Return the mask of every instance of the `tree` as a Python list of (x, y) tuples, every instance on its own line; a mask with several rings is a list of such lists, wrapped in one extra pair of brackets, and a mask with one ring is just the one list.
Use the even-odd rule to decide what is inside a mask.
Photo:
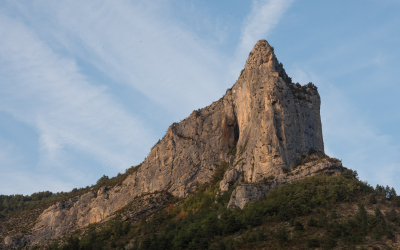
[(384, 217), (382, 213), (379, 208), (376, 208), (375, 212), (375, 216), (377, 224), (373, 231), (374, 233), (374, 238), (379, 239), (385, 234), (387, 229), (387, 225)]
[(124, 235), (128, 233), (130, 229), (130, 225), (129, 222), (123, 222), (122, 225), (122, 232)]
[(395, 189), (392, 187), (390, 190), (388, 199), (392, 201), (393, 199), (394, 201), (394, 199), (397, 195)]
[(385, 189), (385, 197), (390, 200), (390, 198), (391, 190), (389, 186), (387, 185)]
[(105, 175), (103, 175), (97, 182), (96, 184), (101, 184), (107, 181), (108, 179), (109, 181), (109, 177)]
[(385, 190), (384, 191), (384, 187), (378, 184), (377, 183), (375, 190), (378, 195), (383, 195)]
[(368, 220), (368, 215), (366, 210), (363, 204), (362, 203), (358, 203), (358, 210), (355, 216), (356, 219), (361, 226), (361, 228), (360, 226), (363, 235), (365, 235), (367, 234)]

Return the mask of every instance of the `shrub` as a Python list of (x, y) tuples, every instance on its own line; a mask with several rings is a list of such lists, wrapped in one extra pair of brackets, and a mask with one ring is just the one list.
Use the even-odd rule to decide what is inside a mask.
[(313, 90), (317, 90), (318, 89), (317, 86), (316, 86), (311, 82), (309, 82), (306, 86), (308, 87), (306, 88), (311, 88)]
[(399, 219), (396, 211), (392, 208), (389, 212), (386, 212), (386, 216), (389, 221), (392, 222), (396, 223), (400, 220)]
[(239, 155), (242, 155), (246, 149), (247, 145), (249, 139), (247, 139), (244, 144), (245, 145), (240, 145), (239, 150)]
[(346, 178), (357, 178), (358, 176), (358, 175), (357, 171), (354, 171), (350, 169), (346, 169), (342, 172), (341, 176), (342, 175)]
[(232, 148), (228, 151), (228, 155), (232, 155), (235, 156), (237, 151), (237, 149), (238, 148), (234, 147)]
[(122, 231), (123, 235), (124, 235), (128, 233), (130, 229), (130, 223), (125, 221), (125, 222), (122, 223)]
[(318, 220), (315, 219), (311, 217), (307, 222), (307, 226), (312, 227), (317, 227), (318, 225)]
[(104, 174), (101, 178), (100, 177), (96, 183), (98, 185), (100, 185), (104, 183), (109, 180), (109, 177), (105, 175)]
[(332, 237), (328, 237), (325, 243), (325, 248), (327, 249), (331, 249), (337, 246), (337, 240)]
[(294, 223), (294, 230), (297, 231), (304, 231), (304, 226), (301, 222), (297, 221)]
[(393, 200), (393, 205), (397, 207), (400, 207), (400, 196), (396, 196)]
[(224, 174), (228, 168), (229, 166), (227, 162), (226, 161), (222, 161), (219, 166), (219, 167), (216, 168), (212, 177), (210, 181), (210, 186), (212, 187), (219, 181), (223, 179)]
[(395, 236), (392, 231), (388, 231), (386, 234), (386, 236), (388, 239), (392, 239), (396, 237)]
[(258, 232), (258, 236), (257, 234), (258, 241), (267, 241), (268, 239), (267, 235), (265, 234), (263, 230), (259, 230)]
[(282, 167), (282, 169), (283, 173), (287, 174), (288, 173), (292, 170), (291, 169), (287, 167)]
[(375, 194), (370, 194), (367, 199), (368, 200), (368, 204), (376, 204), (377, 202)]
[(331, 212), (330, 218), (333, 219), (338, 219), (338, 216), (335, 209), (332, 209)]
[(284, 227), (280, 227), (277, 232), (276, 235), (276, 236), (278, 240), (279, 244), (281, 244), (281, 245), (288, 241), (288, 235), (286, 229)]
[(319, 247), (320, 245), (319, 239), (315, 238), (309, 238), (311, 239), (307, 239), (307, 246), (311, 248)]

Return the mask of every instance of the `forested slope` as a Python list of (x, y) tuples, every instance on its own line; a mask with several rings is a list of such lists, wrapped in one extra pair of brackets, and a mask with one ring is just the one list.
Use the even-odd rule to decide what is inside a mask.
[(79, 232), (60, 242), (54, 241), (47, 249), (207, 249), (341, 249), (396, 249), (400, 246), (397, 242), (400, 238), (399, 233), (400, 219), (399, 215), (400, 201), (393, 188), (378, 186), (374, 188), (357, 179), (357, 173), (346, 169), (340, 176), (327, 177), (323, 174), (303, 179), (293, 183), (284, 185), (272, 191), (263, 199), (247, 205), (243, 210), (239, 209), (230, 210), (226, 208), (231, 190), (223, 195), (218, 195), (218, 172), (210, 182), (200, 186), (197, 191), (185, 199), (172, 199), (148, 217), (144, 217), (139, 221), (121, 221), (122, 216), (101, 224), (91, 224), (84, 233)]

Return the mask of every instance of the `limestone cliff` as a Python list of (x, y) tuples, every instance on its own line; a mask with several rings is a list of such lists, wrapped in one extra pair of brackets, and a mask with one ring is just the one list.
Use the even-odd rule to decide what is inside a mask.
[[(236, 180), (248, 183), (260, 183), (272, 175), (275, 183), (286, 183), (286, 173), (299, 159), (301, 154), (305, 154), (311, 149), (320, 152), (324, 152), (320, 114), (320, 97), (314, 85), (300, 86), (293, 84), (276, 58), (272, 47), (264, 40), (259, 40), (250, 53), (243, 71), (235, 84), (221, 99), (202, 109), (195, 111), (185, 120), (171, 125), (162, 140), (153, 147), (150, 153), (138, 170), (131, 175), (119, 186), (102, 188), (97, 193), (91, 192), (68, 201), (56, 204), (46, 209), (39, 217), (29, 237), (30, 244), (34, 245), (86, 226), (90, 223), (104, 221), (116, 211), (139, 197), (162, 191), (182, 198), (195, 189), (197, 183), (203, 183), (209, 181), (215, 169), (223, 160), (229, 162), (232, 170), (222, 182), (227, 187)], [(327, 166), (322, 166), (314, 171), (315, 173)], [(228, 152), (234, 152), (236, 147), (235, 157)], [(304, 176), (301, 172), (298, 176)]]
[(267, 176), (283, 173), (283, 169), (291, 166), (297, 162), (301, 154), (305, 154), (311, 148), (317, 151), (324, 152), (320, 114), (320, 97), (315, 87), (311, 84), (307, 87), (298, 87), (291, 83), (282, 66), (276, 58), (272, 48), (264, 39), (258, 42), (250, 53), (244, 70), (236, 83), (224, 98), (232, 101), (239, 126), (238, 154), (237, 159), (242, 159), (240, 170), (244, 172), (244, 179), (249, 182), (258, 182)]

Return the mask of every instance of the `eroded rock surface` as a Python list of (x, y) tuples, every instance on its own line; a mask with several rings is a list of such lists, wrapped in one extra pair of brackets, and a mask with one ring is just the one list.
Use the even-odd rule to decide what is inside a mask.
[[(45, 240), (52, 239), (86, 226), (91, 223), (104, 221), (114, 213), (142, 195), (164, 191), (174, 196), (183, 197), (195, 189), (197, 183), (203, 183), (209, 181), (215, 169), (223, 159), (230, 163), (233, 157), (227, 153), (236, 146), (234, 170), (228, 171), (223, 184), (221, 181), (221, 190), (226, 190), (239, 177), (249, 183), (258, 183), (272, 175), (277, 177), (276, 184), (292, 181), (291, 177), (283, 177), (284, 169), (297, 162), (300, 156), (312, 148), (320, 152), (324, 151), (320, 113), (320, 97), (314, 85), (299, 87), (293, 84), (276, 58), (272, 47), (264, 40), (260, 40), (254, 47), (239, 78), (233, 87), (227, 91), (224, 97), (201, 110), (195, 111), (186, 119), (169, 127), (166, 134), (160, 142), (155, 145), (139, 169), (123, 181), (122, 185), (113, 187), (100, 189), (97, 193), (91, 192), (65, 202), (59, 203), (46, 209), (39, 217), (30, 237), (31, 244), (39, 244)], [(236, 196), (241, 195), (244, 189), (245, 199), (251, 200), (248, 195), (254, 189), (241, 187), (236, 192)]]

